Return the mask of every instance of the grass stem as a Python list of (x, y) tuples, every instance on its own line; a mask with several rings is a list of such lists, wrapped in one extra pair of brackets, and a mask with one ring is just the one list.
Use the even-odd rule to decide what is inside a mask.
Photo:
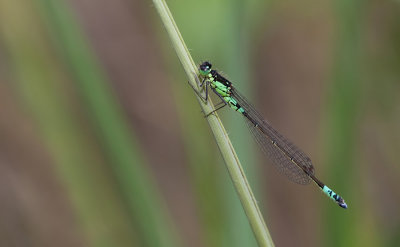
[[(207, 117), (208, 122), (218, 146), (226, 165), (232, 180), (257, 241), (260, 246), (274, 246), (273, 242), (258, 206), (255, 198), (245, 175), (236, 153), (231, 143), (227, 133), (216, 112)], [(196, 82), (197, 68), (188, 50), (165, 1), (161, 0), (152, 0), (166, 29), (169, 37), (181, 63), (189, 79), (189, 83), (195, 88), (199, 88)], [(206, 104), (197, 96), (199, 102), (203, 112), (207, 113), (212, 111), (214, 108), (210, 99)]]

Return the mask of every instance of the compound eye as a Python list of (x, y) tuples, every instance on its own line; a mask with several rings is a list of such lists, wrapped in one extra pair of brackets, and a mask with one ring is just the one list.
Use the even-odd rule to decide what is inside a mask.
[(210, 63), (206, 61), (207, 62), (203, 62), (200, 66), (200, 69), (204, 71), (208, 71), (210, 70), (212, 66), (211, 63)]
[(206, 67), (207, 66), (208, 69), (211, 69), (212, 65), (212, 64), (207, 61), (203, 63)]
[(204, 75), (208, 74), (211, 70), (211, 65), (212, 67), (211, 63), (210, 63), (206, 61), (207, 62), (203, 62), (199, 67), (199, 72), (203, 75)]

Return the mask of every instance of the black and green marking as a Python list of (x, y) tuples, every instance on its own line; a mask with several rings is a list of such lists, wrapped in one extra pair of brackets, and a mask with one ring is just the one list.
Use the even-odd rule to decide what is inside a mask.
[(284, 174), (292, 181), (304, 185), (309, 184), (311, 180), (315, 182), (326, 195), (337, 203), (341, 207), (346, 209), (347, 205), (344, 199), (330, 189), (314, 176), (314, 168), (309, 157), (272, 127), (255, 109), (233, 86), (231, 82), (222, 76), (215, 70), (211, 69), (212, 65), (208, 62), (203, 62), (199, 67), (200, 76), (203, 80), (200, 84), (201, 87), (205, 87), (205, 98), (197, 90), (196, 92), (203, 100), (207, 101), (208, 97), (208, 89), (210, 88), (222, 101), (220, 106), (210, 113), (205, 116), (207, 116), (227, 105), (244, 116), (250, 131), (256, 140), (263, 152), (270, 158), (272, 162), (279, 171)]

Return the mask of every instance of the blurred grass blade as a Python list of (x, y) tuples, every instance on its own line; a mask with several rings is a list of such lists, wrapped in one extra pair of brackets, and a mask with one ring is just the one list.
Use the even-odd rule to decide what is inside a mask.
[[(55, 167), (62, 179), (73, 203), (81, 230), (89, 246), (133, 246), (136, 242), (134, 228), (131, 221), (127, 220), (130, 216), (122, 202), (117, 196), (118, 192), (101, 159), (101, 152), (93, 142), (91, 136), (81, 125), (76, 112), (71, 106), (71, 99), (66, 91), (67, 85), (67, 80), (64, 73), (60, 69), (56, 59), (50, 52), (49, 45), (45, 39), (36, 14), (30, 1), (0, 1), (0, 13), (1, 37), (11, 59), (10, 67), (15, 79), (15, 88), (22, 102), (24, 107), (37, 123), (38, 128), (51, 155), (55, 162)], [(28, 236), (32, 242), (37, 242), (40, 236)]]
[(51, 30), (59, 45), (60, 50), (76, 78), (76, 82), (81, 94), (88, 104), (89, 111), (93, 113), (93, 122), (97, 124), (98, 132), (105, 148), (106, 154), (112, 162), (112, 167), (140, 232), (146, 246), (179, 246), (174, 226), (165, 209), (164, 204), (156, 190), (155, 185), (145, 166), (142, 154), (138, 145), (134, 140), (133, 135), (113, 94), (89, 48), (78, 26), (64, 1), (39, 1), (43, 9), (44, 17), (50, 25)]
[(340, 0), (334, 2), (336, 8), (337, 34), (333, 72), (330, 98), (329, 98), (327, 115), (329, 116), (327, 122), (330, 127), (327, 140), (328, 154), (327, 166), (329, 169), (327, 173), (334, 177), (330, 181), (337, 181), (335, 185), (336, 191), (341, 191), (341, 195), (347, 198), (350, 206), (349, 211), (344, 214), (338, 210), (326, 209), (324, 222), (328, 222), (325, 226), (326, 230), (323, 232), (326, 234), (324, 246), (357, 246), (357, 229), (364, 228), (356, 222), (356, 213), (362, 210), (357, 202), (358, 199), (354, 190), (358, 184), (354, 166), (356, 154), (356, 141), (358, 134), (357, 130), (359, 125), (357, 112), (359, 111), (361, 94), (360, 69), (362, 48), (361, 44), (362, 34), (362, 30), (363, 1), (359, 0), (355, 1)]

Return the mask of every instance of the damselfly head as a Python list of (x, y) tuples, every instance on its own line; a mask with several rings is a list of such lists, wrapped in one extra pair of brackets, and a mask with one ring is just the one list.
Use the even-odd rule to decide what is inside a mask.
[(206, 74), (210, 73), (212, 65), (212, 64), (206, 61), (207, 62), (203, 62), (199, 67), (199, 71), (201, 75), (208, 75)]

